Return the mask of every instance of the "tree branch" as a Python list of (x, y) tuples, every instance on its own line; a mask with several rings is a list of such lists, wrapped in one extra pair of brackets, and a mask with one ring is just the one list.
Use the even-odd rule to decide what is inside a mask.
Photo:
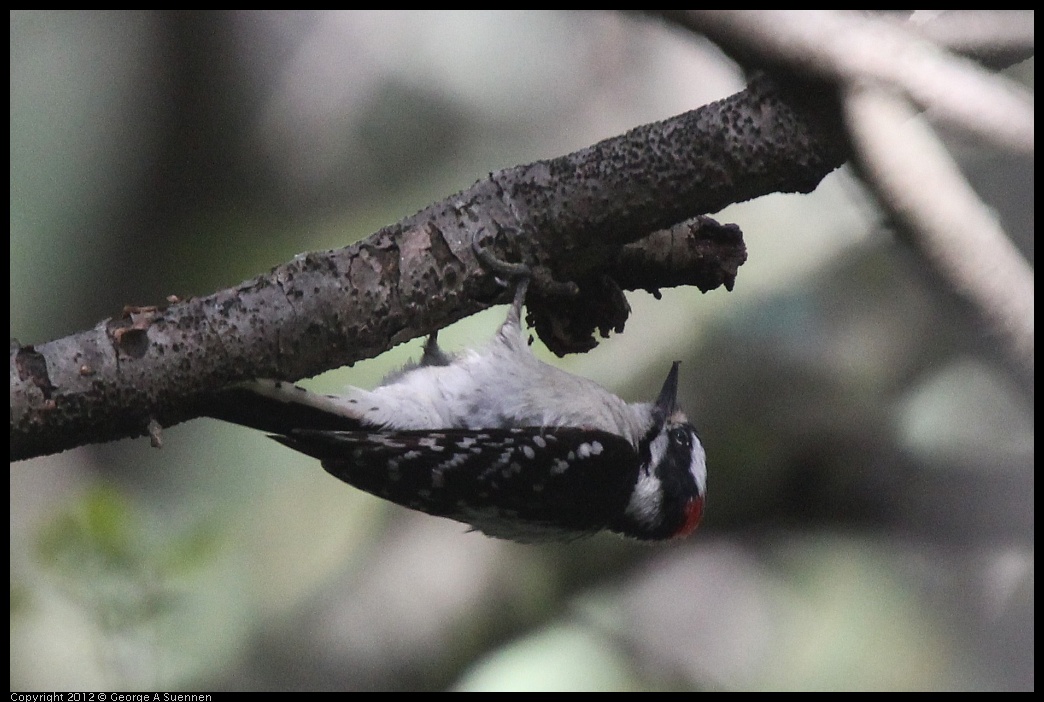
[(980, 311), (1024, 368), (1032, 370), (1034, 343), (1034, 273), (991, 212), (967, 182), (959, 168), (928, 126), (922, 123), (906, 102), (883, 90), (865, 87), (850, 90), (845, 100), (848, 123), (858, 150), (858, 159), (862, 176), (873, 185), (883, 204), (912, 235), (913, 243), (936, 271), (947, 279), (955, 293)]
[[(840, 87), (856, 83), (877, 82), (903, 92), (921, 109), (1005, 148), (1031, 152), (1034, 140), (1033, 97), (1016, 82), (991, 73), (969, 58), (959, 56), (923, 38), (937, 25), (953, 26), (939, 19), (901, 24), (851, 11), (699, 11), (664, 11), (666, 17), (717, 42), (722, 48), (746, 65), (772, 69), (822, 79)], [(976, 46), (960, 45), (971, 53), (995, 61), (998, 55)], [(1021, 45), (1022, 53), (1009, 50), (1003, 55), (1012, 59), (1033, 56), (1032, 46)]]
[[(785, 75), (818, 78), (843, 94), (847, 125), (866, 184), (895, 220), (904, 225), (914, 247), (956, 296), (971, 305), (985, 323), (995, 330), (1009, 356), (1032, 376), (1034, 339), (1033, 270), (986, 208), (929, 128), (910, 124), (919, 108), (983, 140), (1017, 152), (1032, 153), (1034, 146), (1034, 112), (1031, 92), (1004, 76), (987, 72), (975, 62), (946, 50), (950, 46), (990, 65), (1021, 60), (1033, 55), (1031, 13), (987, 12), (975, 15), (979, 22), (972, 28), (965, 14), (915, 13), (905, 24), (849, 11), (660, 11), (668, 19), (711, 38), (741, 62)], [(996, 45), (985, 43), (1021, 23), (1024, 27)]]
[[(146, 434), (198, 415), (210, 392), (247, 377), (300, 378), (376, 355), (401, 342), (430, 332), (506, 298), (503, 290), (475, 258), (471, 246), (475, 240), (500, 259), (522, 261), (554, 278), (578, 283), (578, 298), (566, 300), (536, 286), (528, 302), (531, 321), (548, 346), (560, 354), (592, 347), (594, 330), (622, 329), (628, 310), (620, 289), (695, 284), (704, 290), (723, 284), (730, 288), (745, 254), (739, 230), (691, 218), (771, 192), (808, 192), (850, 155), (835, 86), (866, 79), (895, 81), (920, 104), (967, 116), (969, 112), (926, 79), (936, 70), (973, 89), (960, 96), (1014, 107), (1000, 139), (1019, 148), (1032, 148), (1032, 124), (1027, 133), (1024, 97), (929, 49), (917, 48), (911, 34), (883, 21), (861, 21), (853, 15), (803, 15), (800, 23), (783, 16), (671, 12), (668, 17), (707, 33), (738, 55), (758, 55), (755, 63), (810, 72), (812, 82), (755, 77), (746, 90), (688, 113), (638, 128), (563, 157), (503, 170), (346, 249), (305, 254), (237, 287), (160, 308), (131, 308), (87, 331), (37, 346), (12, 345), (10, 367), (12, 460), (60, 451), (80, 444)], [(918, 58), (917, 62), (858, 62), (862, 54), (827, 38), (843, 29), (850, 37), (871, 36)], [(819, 46), (825, 52), (820, 62), (807, 59)], [(768, 39), (762, 30), (769, 20), (774, 27)]]
[[(715, 259), (691, 255), (700, 237), (675, 237), (668, 251), (659, 237), (649, 241), (659, 254), (620, 253), (620, 249), (660, 230), (735, 202), (778, 191), (810, 191), (846, 158), (835, 111), (823, 112), (823, 101), (787, 100), (771, 81), (761, 79), (738, 94), (668, 120), (640, 127), (569, 155), (501, 171), (346, 249), (304, 254), (262, 276), (206, 297), (177, 301), (164, 308), (133, 308), (86, 331), (41, 345), (13, 347), (10, 362), (12, 460), (64, 450), (77, 445), (145, 434), (151, 420), (167, 426), (196, 416), (208, 393), (249, 376), (297, 379), (378, 354), (399, 343), (430, 332), (506, 298), (503, 290), (475, 259), (470, 244), (476, 238), (496, 256), (546, 267), (560, 280), (628, 279), (629, 262), (642, 255), (650, 268), (628, 284), (650, 288), (686, 282), (707, 289), (732, 280), (745, 255), (740, 236), (722, 238), (719, 230), (700, 246)], [(538, 330), (551, 327), (547, 303), (536, 290), (532, 307)], [(620, 311), (609, 309), (609, 318), (594, 319), (593, 328), (620, 328)], [(567, 334), (556, 348), (570, 351), (590, 343)]]

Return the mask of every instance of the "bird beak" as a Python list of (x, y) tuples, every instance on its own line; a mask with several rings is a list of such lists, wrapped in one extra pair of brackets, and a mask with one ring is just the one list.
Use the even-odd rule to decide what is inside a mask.
[(680, 365), (680, 361), (675, 361), (665, 381), (656, 403), (656, 407), (662, 412), (664, 417), (670, 417), (674, 412), (676, 408), (676, 404), (678, 384), (678, 370)]

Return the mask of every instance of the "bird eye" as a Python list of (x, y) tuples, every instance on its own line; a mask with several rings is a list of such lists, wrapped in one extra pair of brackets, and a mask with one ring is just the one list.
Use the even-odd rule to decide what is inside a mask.
[(691, 440), (689, 432), (682, 428), (678, 428), (671, 431), (671, 438), (673, 442), (686, 446), (690, 446)]

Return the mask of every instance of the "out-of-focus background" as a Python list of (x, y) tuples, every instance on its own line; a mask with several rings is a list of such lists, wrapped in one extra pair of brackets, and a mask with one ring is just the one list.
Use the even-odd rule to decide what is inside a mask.
[[(776, 195), (731, 207), (717, 217), (741, 225), (750, 252), (733, 292), (669, 289), (659, 301), (635, 292), (627, 328), (587, 355), (551, 361), (596, 380), (631, 400), (652, 398), (673, 359), (683, 360), (683, 400), (707, 447), (710, 476), (706, 522), (691, 539), (652, 547), (605, 536), (565, 545), (522, 546), (466, 532), (464, 526), (389, 505), (334, 480), (316, 464), (250, 431), (203, 419), (167, 429), (161, 451), (144, 439), (90, 447), (11, 465), (11, 689), (16, 690), (151, 689), (1033, 689), (1033, 389), (1005, 364), (990, 333), (958, 306), (892, 231), (847, 167), (806, 195)], [(739, 70), (707, 42), (664, 25), (615, 13), (515, 12), (12, 12), (11, 16), (11, 337), (38, 344), (89, 327), (124, 307), (224, 289), (307, 250), (342, 247), (467, 186), (493, 170), (555, 156), (729, 95), (745, 85)], [(966, 174), (1032, 261), (1033, 163), (965, 141), (954, 146)], [(419, 339), (380, 357), (311, 381), (311, 387), (369, 386), (419, 351)], [(449, 349), (483, 342), (503, 317), (502, 307), (465, 320), (439, 337)], [(1033, 60), (1006, 71), (1032, 86)]]

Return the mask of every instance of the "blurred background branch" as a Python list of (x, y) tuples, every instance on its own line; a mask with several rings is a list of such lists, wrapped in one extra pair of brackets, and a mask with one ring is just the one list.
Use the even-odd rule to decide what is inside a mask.
[[(717, 41), (731, 55), (748, 64), (827, 80), (843, 93), (851, 143), (863, 172), (875, 195), (911, 237), (936, 272), (992, 326), (1013, 357), (1033, 374), (1033, 273), (998, 222), (988, 212), (928, 126), (905, 126), (916, 118), (916, 109), (926, 110), (943, 123), (1001, 147), (1033, 154), (1034, 130), (1033, 94), (1018, 84), (948, 50), (944, 42), (973, 55), (980, 53), (995, 60), (1003, 49), (1012, 63), (1032, 56), (1032, 33), (1019, 25), (1032, 24), (1030, 11), (1005, 11), (916, 15), (906, 22), (843, 11), (788, 12), (784, 11), (677, 11), (666, 16)], [(996, 52), (991, 50), (987, 38), (1010, 33), (1021, 40), (1002, 39)], [(925, 39), (938, 21), (938, 43)]]

